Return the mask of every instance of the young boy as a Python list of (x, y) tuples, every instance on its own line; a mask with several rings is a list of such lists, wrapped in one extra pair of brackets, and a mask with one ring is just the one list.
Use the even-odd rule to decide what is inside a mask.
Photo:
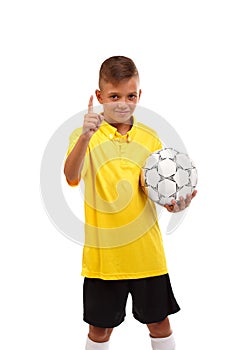
[[(156, 350), (175, 350), (175, 342), (169, 322), (168, 315), (179, 311), (179, 307), (174, 297), (168, 274), (162, 240), (156, 214), (156, 208), (153, 202), (147, 198), (140, 186), (140, 170), (149, 154), (163, 147), (155, 131), (136, 121), (133, 114), (141, 95), (138, 72), (133, 60), (123, 56), (114, 56), (104, 61), (100, 68), (99, 81), (99, 89), (95, 93), (99, 103), (103, 105), (103, 113), (97, 114), (93, 112), (93, 96), (89, 99), (88, 112), (84, 117), (83, 127), (75, 130), (71, 136), (64, 171), (68, 183), (72, 186), (78, 185), (82, 177), (85, 184), (85, 242), (83, 253), (82, 275), (84, 276), (84, 321), (89, 324), (89, 332), (85, 350), (109, 350), (109, 339), (114, 327), (124, 321), (127, 296), (131, 292), (133, 304), (133, 315), (140, 322), (147, 325), (150, 333), (152, 348)], [(171, 213), (187, 208), (196, 192), (185, 199), (181, 198), (179, 204), (174, 201), (172, 205), (166, 207)]]

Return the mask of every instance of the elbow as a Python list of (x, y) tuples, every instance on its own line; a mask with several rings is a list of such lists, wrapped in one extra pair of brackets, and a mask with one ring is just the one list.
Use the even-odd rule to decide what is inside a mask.
[(66, 166), (66, 165), (65, 163), (64, 172), (64, 173), (66, 180), (69, 185), (73, 187), (78, 185), (80, 181), (80, 178), (75, 177), (71, 176)]
[(79, 179), (71, 180), (66, 176), (66, 180), (68, 184), (72, 187), (78, 186), (78, 185), (80, 181)]

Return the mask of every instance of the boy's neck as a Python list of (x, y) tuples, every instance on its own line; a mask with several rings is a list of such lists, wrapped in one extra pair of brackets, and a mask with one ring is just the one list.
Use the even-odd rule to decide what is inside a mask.
[(132, 116), (129, 123), (111, 123), (111, 122), (106, 120), (109, 124), (116, 128), (119, 133), (123, 135), (124, 135), (132, 128), (133, 124), (133, 118)]
[(114, 124), (116, 125), (112, 125), (117, 128), (117, 130), (120, 134), (125, 135), (132, 127), (132, 125), (130, 124)]

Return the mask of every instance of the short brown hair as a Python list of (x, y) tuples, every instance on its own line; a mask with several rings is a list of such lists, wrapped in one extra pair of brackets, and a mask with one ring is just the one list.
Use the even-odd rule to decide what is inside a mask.
[(139, 77), (138, 71), (135, 64), (134, 63), (130, 58), (123, 56), (112, 56), (104, 61), (101, 66), (100, 68), (99, 75), (99, 87), (101, 88), (101, 81), (110, 82), (117, 85), (120, 81), (129, 79), (135, 76)]

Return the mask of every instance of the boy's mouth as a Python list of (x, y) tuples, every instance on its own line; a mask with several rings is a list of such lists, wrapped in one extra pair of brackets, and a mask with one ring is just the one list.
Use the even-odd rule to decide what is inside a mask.
[(115, 113), (126, 114), (130, 113), (130, 111), (128, 110), (120, 111), (116, 110)]

